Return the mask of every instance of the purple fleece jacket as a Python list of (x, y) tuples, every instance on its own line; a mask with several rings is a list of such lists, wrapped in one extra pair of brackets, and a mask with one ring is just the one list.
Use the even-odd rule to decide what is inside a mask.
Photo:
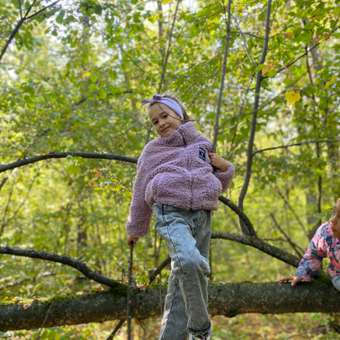
[(141, 236), (147, 233), (152, 213), (152, 207), (153, 203), (166, 204), (189, 210), (210, 210), (217, 209), (218, 197), (227, 187), (234, 173), (234, 167), (230, 162), (226, 173), (213, 169), (209, 159), (208, 152), (212, 151), (212, 145), (210, 141), (198, 133), (192, 121), (180, 125), (176, 131), (169, 137), (160, 137), (151, 141), (145, 146), (137, 164), (137, 173), (134, 184), (132, 201), (130, 207), (130, 211), (126, 227), (128, 235), (135, 236)]

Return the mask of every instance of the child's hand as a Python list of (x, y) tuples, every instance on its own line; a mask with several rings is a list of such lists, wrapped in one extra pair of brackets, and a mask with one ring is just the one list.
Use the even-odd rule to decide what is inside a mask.
[(219, 156), (215, 153), (211, 152), (209, 152), (209, 156), (211, 161), (211, 163), (214, 167), (223, 172), (227, 171), (229, 164), (226, 160)]
[(139, 237), (137, 236), (128, 235), (127, 240), (127, 241), (129, 245), (133, 245), (136, 244), (137, 240), (138, 242)]
[(279, 283), (288, 283), (290, 282), (292, 287), (296, 286), (298, 282), (310, 282), (311, 280), (307, 278), (303, 277), (293, 276), (287, 276), (289, 277), (285, 277), (279, 280)]

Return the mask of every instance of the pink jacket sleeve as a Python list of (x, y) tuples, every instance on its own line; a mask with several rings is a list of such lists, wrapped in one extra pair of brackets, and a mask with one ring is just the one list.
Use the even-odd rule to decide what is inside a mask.
[(321, 270), (322, 266), (322, 259), (327, 256), (327, 246), (326, 241), (321, 234), (322, 230), (322, 226), (320, 226), (310, 242), (308, 247), (305, 253), (300, 262), (296, 272), (296, 276), (300, 277), (304, 277), (305, 279), (310, 280), (314, 276)]
[(142, 236), (146, 234), (148, 230), (152, 214), (152, 210), (146, 202), (145, 199), (145, 193), (147, 182), (147, 174), (143, 166), (143, 154), (139, 159), (137, 165), (137, 172), (134, 183), (133, 188), (133, 194), (128, 218), (126, 226), (127, 234), (133, 236)]

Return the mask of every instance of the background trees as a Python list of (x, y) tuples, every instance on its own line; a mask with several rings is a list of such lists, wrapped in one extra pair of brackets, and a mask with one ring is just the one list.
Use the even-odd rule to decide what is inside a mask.
[[(141, 104), (142, 99), (157, 92), (172, 92), (182, 100), (201, 131), (212, 139), (219, 96), (221, 99), (217, 151), (237, 165), (237, 175), (227, 197), (248, 215), (258, 237), (268, 243), (298, 256), (306, 245), (311, 231), (330, 215), (335, 198), (339, 196), (339, 161), (337, 15), (334, 1), (275, 1), (271, 3), (255, 1), (232, 2), (228, 17), (228, 2), (204, 1), (48, 1), (20, 1), (1, 2), (0, 88), (1, 178), (0, 232), (1, 244), (46, 251), (78, 258), (92, 268), (115, 280), (126, 281), (127, 255), (124, 228), (135, 170), (132, 163), (75, 157), (45, 160), (7, 171), (5, 164), (53, 152), (94, 152), (137, 157), (145, 142), (153, 136)], [(2, 255), (1, 260), (1, 302), (29, 301), (35, 297), (46, 298), (98, 289), (97, 285), (81, 278), (74, 270), (47, 262)], [(294, 269), (267, 255), (241, 244), (213, 239), (212, 257), (214, 281), (272, 281)], [(165, 260), (165, 251), (152, 230), (136, 249), (135, 278), (140, 285), (148, 283), (148, 272)], [(239, 216), (222, 203), (214, 217), (213, 228), (215, 232), (226, 232), (244, 237), (250, 230), (239, 225)], [(264, 59), (265, 25), (269, 4), (271, 9), (267, 27), (268, 48)], [(240, 198), (248, 165), (250, 181), (244, 198)], [(255, 105), (257, 79), (260, 98)], [(221, 78), (226, 78), (221, 95)], [(165, 271), (157, 281), (166, 280)], [(228, 42), (227, 58), (223, 57)]]

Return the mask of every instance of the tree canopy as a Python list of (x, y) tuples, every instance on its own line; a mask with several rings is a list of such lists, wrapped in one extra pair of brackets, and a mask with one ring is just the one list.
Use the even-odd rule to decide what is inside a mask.
[[(233, 183), (213, 216), (211, 299), (210, 310), (213, 315), (233, 316), (244, 313), (279, 314), (293, 312), (340, 312), (340, 296), (331, 286), (325, 274), (318, 282), (293, 289), (275, 283), (279, 277), (293, 272), (315, 228), (330, 217), (335, 199), (340, 196), (339, 161), (339, 54), (338, 9), (335, 1), (291, 0), (262, 1), (164, 0), (147, 1), (127, 0), (12, 0), (0, 2), (0, 194), (0, 334), (37, 335), (53, 338), (56, 334), (81, 335), (84, 339), (108, 336), (119, 320), (125, 321), (128, 251), (125, 230), (136, 161), (145, 143), (155, 136), (142, 103), (143, 99), (157, 93), (171, 93), (181, 100), (200, 131), (214, 142), (217, 153), (235, 164), (237, 170)], [(168, 274), (166, 249), (151, 227), (148, 235), (140, 241), (135, 249), (134, 278), (134, 301), (137, 335), (150, 339), (157, 334), (157, 322), (153, 318), (161, 314), (162, 295)], [(225, 319), (216, 318), (216, 336), (222, 339), (235, 334), (226, 332)], [(48, 327), (108, 321), (106, 330), (97, 324), (76, 328)], [(307, 323), (324, 322), (326, 317), (314, 313)]]

